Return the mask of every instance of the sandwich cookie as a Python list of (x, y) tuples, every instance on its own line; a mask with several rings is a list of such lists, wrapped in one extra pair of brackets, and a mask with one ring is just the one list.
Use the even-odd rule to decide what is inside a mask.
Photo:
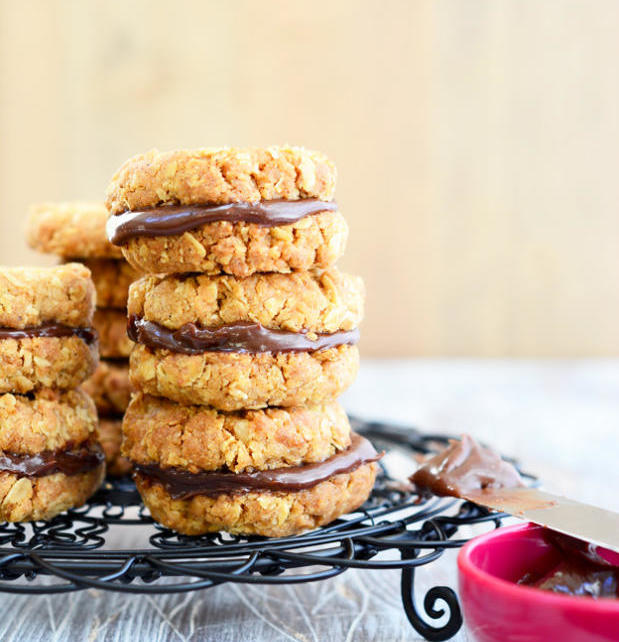
[(105, 474), (104, 455), (98, 442), (96, 410), (91, 399), (80, 390), (60, 391), (43, 389), (25, 396), (7, 393), (0, 395), (0, 521), (27, 521), (48, 519), (69, 508), (81, 506), (98, 488)]
[(349, 386), (358, 370), (358, 328), (363, 312), (364, 289), (361, 279), (331, 269), (321, 273), (259, 274), (243, 279), (226, 276), (213, 277), (204, 275), (146, 276), (131, 285), (129, 297), (129, 335), (136, 344), (130, 358), (132, 383), (143, 392), (188, 404), (205, 404), (224, 411), (279, 406), (315, 405), (334, 398)]
[(262, 149), (219, 148), (161, 152), (154, 150), (127, 160), (112, 179), (107, 192), (106, 204), (110, 214), (106, 230), (110, 241), (121, 248), (125, 257), (137, 270), (153, 273), (199, 272), (209, 274), (227, 273), (241, 278), (257, 272), (287, 272), (332, 266), (344, 252), (348, 231), (347, 225), (333, 200), (336, 177), (335, 166), (322, 154), (295, 147), (271, 147)]
[(27, 240), (30, 247), (44, 253), (53, 254), (66, 259), (87, 258), (122, 259), (122, 253), (119, 248), (109, 243), (105, 229), (108, 213), (103, 203), (89, 202), (66, 202), (62, 203), (40, 203), (31, 206), (27, 230)]
[(275, 408), (224, 413), (206, 407), (178, 405), (169, 401), (138, 393), (132, 400), (124, 419), (123, 454), (131, 460), (135, 468), (135, 480), (143, 500), (157, 521), (182, 533), (192, 535), (221, 530), (234, 533), (279, 536), (294, 534), (329, 522), (342, 514), (358, 508), (369, 496), (376, 474), (376, 462), (380, 457), (367, 440), (351, 432), (345, 413), (337, 403), (291, 409)]
[(93, 325), (98, 334), (99, 340), (99, 348), (100, 356), (105, 359), (124, 359), (128, 358), (131, 352), (133, 344), (127, 334), (127, 316), (125, 310), (110, 308), (96, 308), (93, 319)]
[(132, 388), (129, 378), (129, 368), (127, 360), (119, 360), (109, 361), (101, 360), (94, 374), (82, 386), (83, 390), (93, 398), (100, 418), (99, 429), (100, 440), (105, 456), (108, 476), (120, 476), (128, 474), (131, 469), (131, 465), (120, 453), (122, 438), (122, 418), (130, 400)]
[(97, 295), (97, 308), (113, 308), (125, 310), (127, 305), (128, 291), (130, 284), (142, 275), (124, 260), (100, 259), (84, 259), (83, 263), (90, 271)]
[(49, 268), (0, 268), (0, 393), (7, 392), (25, 393), (42, 388), (69, 389), (77, 386), (93, 373), (98, 360), (97, 335), (92, 323), (95, 295), (89, 271), (78, 263)]

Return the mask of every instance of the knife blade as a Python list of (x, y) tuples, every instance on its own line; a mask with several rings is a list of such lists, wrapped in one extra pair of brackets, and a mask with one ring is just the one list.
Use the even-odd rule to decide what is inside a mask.
[[(619, 554), (619, 513), (607, 510), (533, 488), (511, 488), (509, 489), (488, 489), (467, 493), (464, 498), (476, 504), (498, 511), (508, 513), (516, 517), (525, 519), (534, 523), (605, 548)], [(611, 563), (618, 564), (619, 556)]]

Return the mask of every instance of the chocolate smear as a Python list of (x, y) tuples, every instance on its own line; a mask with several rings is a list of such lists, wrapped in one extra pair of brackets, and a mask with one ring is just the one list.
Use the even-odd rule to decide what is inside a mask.
[(43, 337), (62, 338), (76, 336), (88, 344), (94, 344), (97, 340), (97, 332), (93, 328), (85, 327), (74, 327), (52, 322), (21, 329), (9, 328), (4, 327), (0, 329), (0, 340), (5, 339), (14, 339), (16, 340), (28, 338)]
[(76, 449), (56, 450), (43, 451), (36, 454), (22, 454), (6, 452), (0, 452), (0, 471), (17, 475), (21, 477), (40, 477), (58, 473), (62, 473), (69, 476), (87, 472), (99, 466), (104, 460), (104, 454), (99, 444), (91, 444)]
[(131, 238), (142, 237), (176, 236), (210, 223), (219, 222), (242, 223), (253, 223), (264, 227), (268, 227), (292, 224), (307, 216), (338, 209), (335, 201), (323, 201), (316, 199), (290, 200), (276, 199), (254, 203), (242, 202), (214, 205), (166, 205), (142, 211), (129, 211), (111, 216), (107, 222), (106, 230), (109, 241), (116, 245), (126, 244)]
[(216, 495), (224, 493), (245, 493), (253, 491), (267, 491), (296, 492), (313, 487), (338, 474), (350, 473), (362, 465), (377, 461), (382, 457), (367, 439), (353, 432), (350, 447), (339, 452), (322, 462), (296, 466), (242, 473), (219, 471), (194, 473), (178, 468), (162, 468), (155, 464), (135, 464), (135, 471), (155, 482), (161, 483), (173, 499), (186, 499), (198, 495)]
[(327, 334), (319, 334), (310, 339), (304, 331), (299, 333), (269, 329), (258, 323), (238, 323), (225, 325), (214, 329), (202, 328), (193, 323), (186, 323), (178, 329), (172, 330), (154, 322), (132, 315), (128, 321), (127, 332), (131, 340), (153, 349), (166, 349), (177, 353), (190, 354), (199, 354), (205, 352), (232, 352), (243, 353), (320, 351), (346, 344), (356, 344), (359, 339), (359, 330), (343, 331)]

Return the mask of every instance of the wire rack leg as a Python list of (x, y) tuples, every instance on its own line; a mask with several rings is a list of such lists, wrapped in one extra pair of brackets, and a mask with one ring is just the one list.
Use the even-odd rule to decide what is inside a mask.
[(433, 626), (423, 619), (417, 609), (415, 602), (414, 588), (415, 572), (414, 566), (402, 569), (401, 582), (401, 595), (404, 609), (408, 619), (415, 630), (427, 640), (434, 642), (440, 642), (452, 638), (461, 628), (463, 621), (459, 603), (456, 593), (450, 587), (440, 586), (431, 588), (424, 597), (423, 606), (426, 616), (431, 619), (440, 619), (445, 613), (445, 608), (436, 608), (437, 601), (441, 600), (445, 603), (449, 617), (447, 622), (441, 626)]

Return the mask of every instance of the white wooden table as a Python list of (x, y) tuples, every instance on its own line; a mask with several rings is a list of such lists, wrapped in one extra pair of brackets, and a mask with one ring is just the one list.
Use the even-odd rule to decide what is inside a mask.
[[(552, 362), (459, 360), (365, 361), (358, 381), (343, 399), (348, 410), (362, 417), (388, 419), (434, 431), (457, 433), (467, 431), (521, 460), (529, 470), (542, 476), (547, 488), (619, 511), (619, 465), (619, 361), (556, 361)], [(248, 586), (220, 586), (200, 593), (166, 596), (130, 596), (91, 590), (67, 595), (31, 597), (5, 594), (0, 597), (0, 639), (4, 642), (27, 642), (65, 640), (137, 641), (208, 640), (237, 642), (294, 640), (311, 642), (327, 640), (384, 641), (420, 639), (408, 624), (400, 605), (398, 571), (348, 572), (334, 579), (315, 584), (280, 587)], [(437, 584), (455, 584), (455, 553), (448, 553), (432, 566), (418, 572), (418, 590)], [(467, 640), (465, 630), (455, 639)]]

